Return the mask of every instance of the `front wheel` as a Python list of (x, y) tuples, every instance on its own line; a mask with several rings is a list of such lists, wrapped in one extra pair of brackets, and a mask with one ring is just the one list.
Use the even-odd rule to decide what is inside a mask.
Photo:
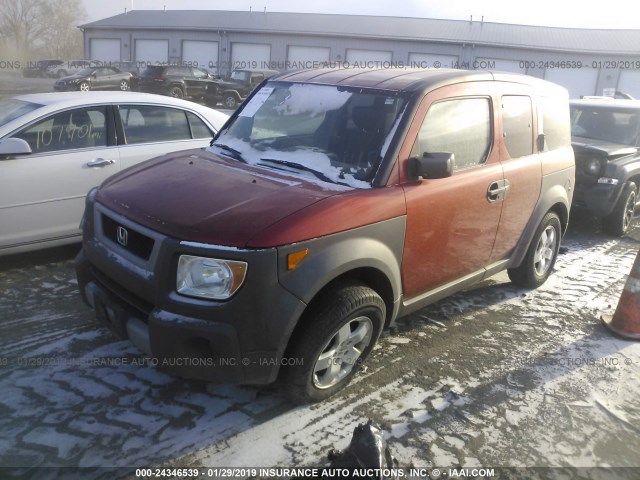
[(543, 219), (537, 229), (532, 242), (522, 263), (519, 267), (508, 269), (508, 274), (513, 284), (527, 288), (537, 288), (545, 282), (550, 274), (556, 261), (560, 245), (561, 235), (561, 227), (560, 220), (557, 214), (549, 211)]
[(307, 314), (303, 330), (292, 336), (287, 353), (289, 364), (282, 367), (281, 378), (286, 396), (295, 403), (317, 402), (329, 397), (346, 386), (352, 377), (357, 371), (376, 343), (384, 324), (386, 308), (383, 300), (375, 291), (363, 285), (355, 284), (346, 284), (331, 289), (314, 303)]
[(91, 90), (91, 87), (89, 83), (87, 82), (82, 82), (79, 86), (79, 90), (85, 92), (87, 92)]
[(619, 199), (611, 214), (603, 218), (603, 230), (607, 233), (619, 237), (623, 236), (628, 230), (633, 218), (635, 210), (637, 198), (637, 187), (634, 182), (629, 182), (625, 186)]

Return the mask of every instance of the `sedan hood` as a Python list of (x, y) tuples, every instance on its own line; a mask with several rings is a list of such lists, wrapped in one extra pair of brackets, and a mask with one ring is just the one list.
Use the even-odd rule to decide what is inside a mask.
[(323, 199), (353, 189), (329, 184), (325, 186), (304, 179), (281, 174), (264, 168), (254, 167), (216, 155), (203, 149), (179, 152), (158, 158), (130, 168), (112, 177), (101, 186), (97, 194), (97, 201), (139, 224), (181, 240), (236, 247), (244, 247), (258, 234), (275, 223)]
[(63, 77), (58, 80), (58, 82), (64, 82), (66, 83), (74, 81), (89, 80), (90, 78), (89, 76), (83, 75), (73, 74), (75, 75), (71, 75)]

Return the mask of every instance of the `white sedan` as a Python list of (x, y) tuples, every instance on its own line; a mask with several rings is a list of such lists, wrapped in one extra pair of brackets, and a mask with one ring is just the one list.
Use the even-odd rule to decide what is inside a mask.
[(118, 171), (148, 159), (174, 151), (207, 146), (215, 133), (222, 127), (228, 116), (215, 110), (194, 103), (163, 96), (129, 92), (75, 92), (24, 95), (0, 100), (0, 256), (81, 241), (79, 226), (87, 192)]

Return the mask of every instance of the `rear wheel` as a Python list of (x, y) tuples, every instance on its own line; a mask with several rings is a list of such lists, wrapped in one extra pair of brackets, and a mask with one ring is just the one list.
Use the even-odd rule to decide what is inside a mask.
[(180, 99), (184, 98), (184, 93), (183, 89), (179, 86), (172, 86), (169, 91), (169, 95), (175, 98), (180, 98)]
[(232, 94), (226, 94), (223, 100), (223, 104), (228, 108), (231, 109), (235, 109), (238, 105), (238, 100), (236, 96)]
[(603, 219), (603, 230), (607, 233), (619, 237), (625, 234), (631, 224), (635, 210), (637, 198), (637, 187), (634, 182), (629, 182), (625, 186), (619, 199), (612, 213)]
[(128, 91), (130, 87), (129, 84), (130, 83), (126, 80), (122, 80), (120, 83), (120, 90), (123, 91)]
[(346, 386), (352, 377), (357, 372), (377, 341), (384, 324), (386, 308), (383, 300), (377, 293), (368, 287), (357, 284), (344, 284), (328, 291), (312, 305), (307, 315), (304, 329), (293, 336), (286, 355), (289, 364), (282, 367), (281, 379), (287, 397), (295, 403), (317, 402), (331, 396)]
[(516, 268), (508, 269), (508, 274), (513, 284), (527, 288), (536, 288), (543, 284), (550, 274), (556, 261), (560, 245), (561, 235), (561, 227), (560, 220), (557, 214), (549, 211), (543, 219), (535, 233), (533, 240), (521, 265)]

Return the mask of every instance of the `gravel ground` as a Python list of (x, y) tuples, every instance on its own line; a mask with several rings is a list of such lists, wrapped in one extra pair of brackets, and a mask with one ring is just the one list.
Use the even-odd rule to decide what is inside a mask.
[[(119, 341), (94, 321), (93, 313), (79, 301), (72, 260), (76, 248), (60, 249), (28, 256), (0, 258), (0, 467), (0, 478), (113, 478), (126, 475), (131, 467), (284, 467), (324, 465), (329, 448), (345, 448), (356, 425), (371, 417), (383, 426), (389, 446), (402, 467), (479, 468), (513, 467), (512, 476), (532, 478), (640, 478), (640, 344), (615, 337), (600, 324), (599, 316), (613, 312), (640, 245), (640, 225), (623, 239), (611, 239), (584, 219), (572, 226), (551, 279), (535, 292), (514, 288), (502, 274), (400, 320), (395, 328), (385, 333), (362, 372), (349, 387), (334, 398), (314, 406), (296, 407), (285, 402), (276, 389), (208, 384), (174, 378), (159, 371), (129, 343)], [(555, 470), (527, 470), (522, 467), (551, 467)], [(593, 467), (623, 467), (616, 470), (598, 470)], [(69, 472), (53, 467), (74, 467)]]

